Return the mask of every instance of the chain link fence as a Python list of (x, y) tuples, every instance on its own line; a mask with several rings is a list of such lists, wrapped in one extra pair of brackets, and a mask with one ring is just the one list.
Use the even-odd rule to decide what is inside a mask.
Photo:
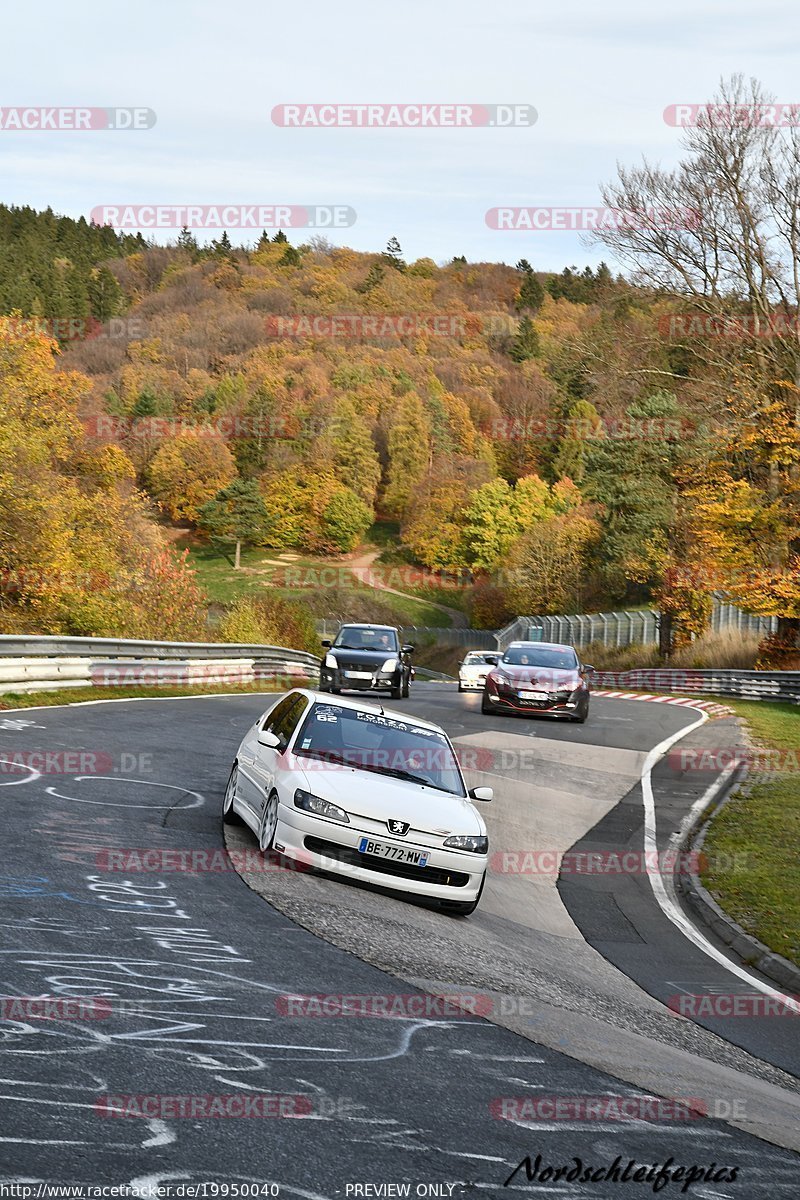
[[(496, 633), (497, 645), (503, 650), (514, 640), (525, 640), (561, 643), (584, 647), (592, 643), (601, 643), (604, 647), (622, 648), (637, 644), (650, 645), (658, 643), (660, 615), (657, 609), (633, 609), (590, 614), (521, 616)], [(777, 618), (755, 616), (727, 602), (722, 595), (714, 595), (709, 630), (716, 633), (729, 629), (745, 634), (755, 634), (761, 638), (777, 630)]]

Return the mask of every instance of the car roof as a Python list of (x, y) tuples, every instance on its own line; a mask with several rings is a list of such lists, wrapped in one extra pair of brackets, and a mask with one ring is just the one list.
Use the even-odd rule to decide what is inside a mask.
[(444, 733), (443, 729), (435, 723), (405, 712), (383, 706), (377, 707), (375, 703), (365, 703), (355, 697), (335, 696), (327, 692), (321, 692), (306, 688), (290, 689), (301, 693), (312, 701), (333, 705), (354, 710), (367, 711), (426, 728), (432, 729), (440, 733)]
[(514, 641), (507, 646), (506, 650), (514, 648), (539, 648), (557, 650), (575, 650), (575, 647), (569, 644), (564, 644), (533, 641)]
[(348, 623), (342, 623), (340, 630), (346, 628), (353, 628), (377, 630), (387, 630), (397, 632), (397, 627), (380, 624), (374, 624), (367, 622), (352, 622)]

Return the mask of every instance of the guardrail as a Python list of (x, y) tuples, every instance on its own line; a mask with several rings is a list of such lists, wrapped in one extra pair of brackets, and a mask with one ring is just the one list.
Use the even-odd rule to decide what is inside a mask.
[(320, 658), (310, 653), (277, 646), (240, 644), (157, 642), (131, 639), (73, 638), (45, 636), (0, 635), (0, 693), (18, 693), (74, 687), (189, 685), (203, 683), (245, 683), (282, 676), (297, 679), (316, 676)]
[(656, 692), (704, 693), (754, 700), (770, 700), (800, 704), (800, 671), (757, 671), (747, 670), (654, 668), (650, 669), (636, 669), (623, 672), (595, 671), (590, 677), (592, 687), (597, 688)]
[(73, 656), (109, 659), (117, 658), (140, 659), (214, 659), (237, 658), (265, 659), (277, 656), (289, 656), (294, 661), (318, 665), (320, 656), (286, 647), (256, 644), (176, 642), (129, 639), (119, 639), (6, 634), (0, 636), (0, 658), (23, 656)]

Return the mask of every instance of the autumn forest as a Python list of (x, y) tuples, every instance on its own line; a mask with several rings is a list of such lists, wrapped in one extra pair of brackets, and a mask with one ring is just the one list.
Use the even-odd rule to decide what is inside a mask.
[[(681, 242), (665, 248), (646, 234), (609, 234), (609, 261), (630, 266), (538, 271), (528, 238), (515, 265), (406, 258), (396, 238), (371, 255), (271, 230), (250, 246), (234, 246), (225, 234), (202, 246), (187, 229), (165, 247), (41, 211), (0, 208), (0, 400), (4, 414), (0, 430), (0, 631), (190, 639), (209, 637), (219, 617), (176, 543), (178, 532), (210, 545), (339, 558), (372, 541), (377, 526), (393, 544), (394, 561), (418, 568), (428, 582), (456, 578), (464, 584), (469, 624), (495, 629), (518, 613), (566, 612), (651, 604), (672, 615), (671, 637), (676, 646), (706, 625), (713, 592), (725, 592), (748, 611), (782, 618), (763, 661), (793, 663), (800, 620), (800, 442), (795, 303), (775, 285), (776, 269), (765, 262), (758, 279), (742, 280), (734, 251), (713, 286), (680, 270)], [(622, 177), (609, 200), (630, 206), (642, 181)], [(688, 178), (650, 181), (657, 194), (698, 185)], [(309, 622), (299, 602), (281, 618), (307, 632)], [(724, 147), (703, 145), (700, 130), (695, 154), (724, 154)]]

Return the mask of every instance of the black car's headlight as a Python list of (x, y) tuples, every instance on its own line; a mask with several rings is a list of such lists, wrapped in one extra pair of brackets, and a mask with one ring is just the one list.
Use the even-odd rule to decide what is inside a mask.
[(464, 850), (478, 854), (486, 854), (488, 851), (488, 836), (454, 835), (445, 839), (443, 843), (444, 847)]
[(342, 823), (349, 823), (349, 816), (341, 807), (313, 794), (298, 788), (294, 795), (294, 803), (296, 807), (319, 816)]

